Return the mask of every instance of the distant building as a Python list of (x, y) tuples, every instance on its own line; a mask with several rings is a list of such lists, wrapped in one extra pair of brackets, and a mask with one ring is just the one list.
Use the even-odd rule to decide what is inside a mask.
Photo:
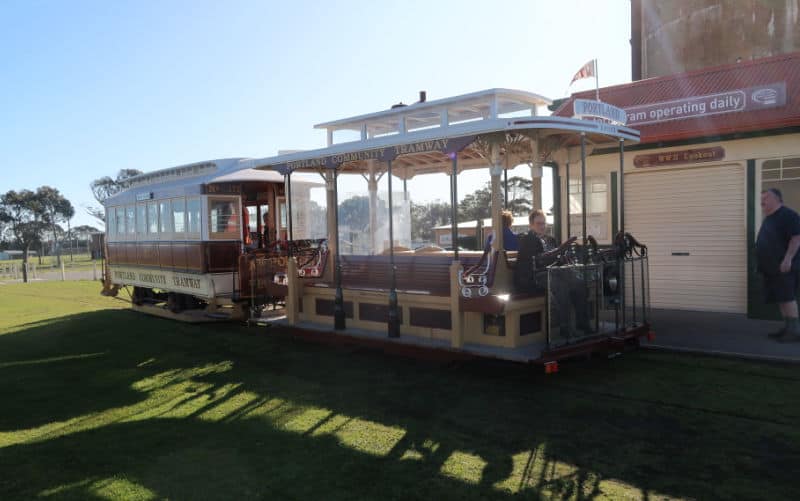
[[(17, 250), (6, 250), (4, 251), (0, 251), (0, 260), (22, 259), (23, 255), (23, 251)], [(32, 250), (28, 252), (28, 257), (37, 257), (37, 252)]]
[(754, 1), (732, 0), (631, 0), (632, 81), (697, 70), (704, 68), (800, 51), (800, 19), (797, 0), (764, 0)]
[[(450, 224), (433, 227), (435, 244), (441, 247), (446, 248), (452, 247), (452, 232)], [(472, 220), (458, 223), (458, 235), (459, 239), (470, 237), (474, 238), (477, 232), (478, 220)], [(512, 231), (517, 234), (529, 232), (529, 222), (527, 214), (522, 216), (515, 216), (512, 225)], [(482, 248), (487, 237), (492, 233), (491, 218), (486, 218), (481, 221), (481, 238), (476, 244), (475, 248)], [(553, 224), (553, 215), (546, 215), (548, 226), (549, 227)]]
[[(589, 232), (608, 245), (618, 228), (623, 209), (625, 229), (649, 247), (650, 304), (655, 308), (679, 309), (738, 313), (760, 318), (770, 314), (763, 302), (761, 277), (756, 273), (754, 243), (763, 218), (758, 201), (762, 189), (780, 188), (787, 206), (800, 209), (800, 51), (655, 78), (599, 89), (601, 100), (626, 110), (628, 125), (641, 132), (641, 143), (625, 147), (624, 187), (621, 181), (619, 150), (595, 149), (587, 160), (587, 195), (596, 196), (596, 185), (606, 185), (593, 216), (596, 220), (588, 219)], [(580, 195), (579, 172), (572, 171), (567, 188), (565, 166), (560, 166), (562, 200), (570, 199), (573, 232), (582, 223), (572, 204)], [(572, 117), (574, 98), (593, 99), (595, 90), (575, 94), (556, 111), (555, 116)], [(618, 195), (624, 189), (624, 210)], [(744, 6), (766, 2), (740, 2)]]

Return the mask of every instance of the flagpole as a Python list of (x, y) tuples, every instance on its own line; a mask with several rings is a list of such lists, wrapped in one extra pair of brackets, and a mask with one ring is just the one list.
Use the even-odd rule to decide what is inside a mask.
[(599, 85), (598, 68), (597, 59), (595, 59), (594, 62), (594, 71), (596, 83), (596, 100), (600, 102), (599, 91)]

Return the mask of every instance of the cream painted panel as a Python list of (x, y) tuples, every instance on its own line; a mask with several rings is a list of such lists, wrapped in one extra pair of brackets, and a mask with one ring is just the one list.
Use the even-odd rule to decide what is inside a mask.
[[(625, 228), (648, 247), (650, 258), (651, 307), (745, 313), (746, 306), (745, 182), (743, 164), (629, 173), (625, 176)], [(673, 253), (687, 253), (690, 255), (673, 255)]]

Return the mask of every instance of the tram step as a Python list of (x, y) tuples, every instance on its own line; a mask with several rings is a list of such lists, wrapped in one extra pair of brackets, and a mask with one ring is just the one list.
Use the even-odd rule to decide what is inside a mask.
[(210, 318), (219, 319), (230, 319), (231, 315), (227, 313), (206, 313), (206, 316)]

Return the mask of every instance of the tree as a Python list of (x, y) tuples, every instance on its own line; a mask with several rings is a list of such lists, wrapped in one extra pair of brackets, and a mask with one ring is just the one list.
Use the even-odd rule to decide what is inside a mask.
[[(491, 182), (487, 182), (484, 187), (480, 188), (471, 194), (465, 196), (459, 204), (459, 221), (468, 221), (482, 219), (491, 217)], [(508, 179), (507, 189), (508, 191), (508, 203), (507, 208), (514, 215), (525, 215), (529, 213), (532, 208), (531, 194), (532, 180), (515, 176)]]
[(459, 221), (469, 221), (487, 218), (491, 216), (491, 183), (487, 182), (485, 187), (481, 188), (470, 194), (465, 196), (458, 205), (458, 215)]
[(32, 246), (41, 242), (41, 235), (50, 227), (46, 221), (46, 215), (40, 198), (35, 192), (28, 190), (17, 192), (11, 190), (0, 197), (0, 221), (10, 227), (12, 236), (23, 251), (23, 281), (28, 282), (27, 266), (28, 260), (28, 254)]
[(515, 176), (508, 179), (508, 183), (507, 187), (508, 193), (508, 209), (516, 216), (525, 215), (529, 214), (533, 207), (531, 198), (532, 188), (532, 180)]
[(411, 232), (412, 240), (421, 241), (434, 241), (434, 236), (433, 228), (440, 225), (449, 224), (451, 216), (451, 208), (450, 204), (437, 200), (426, 204), (418, 204), (412, 203), (411, 208)]
[(37, 189), (36, 196), (39, 200), (42, 210), (45, 215), (45, 220), (52, 232), (53, 236), (53, 245), (56, 252), (57, 259), (57, 263), (60, 267), (61, 261), (61, 254), (58, 235), (59, 226), (57, 222), (66, 222), (69, 226), (69, 221), (74, 215), (74, 209), (72, 205), (57, 189), (47, 186), (43, 186)]
[(95, 198), (101, 206), (85, 206), (86, 211), (101, 222), (105, 223), (105, 212), (102, 205), (106, 199), (116, 194), (125, 189), (127, 185), (126, 181), (130, 178), (144, 173), (136, 169), (123, 169), (118, 172), (116, 178), (105, 176), (95, 180), (90, 183), (90, 187)]

